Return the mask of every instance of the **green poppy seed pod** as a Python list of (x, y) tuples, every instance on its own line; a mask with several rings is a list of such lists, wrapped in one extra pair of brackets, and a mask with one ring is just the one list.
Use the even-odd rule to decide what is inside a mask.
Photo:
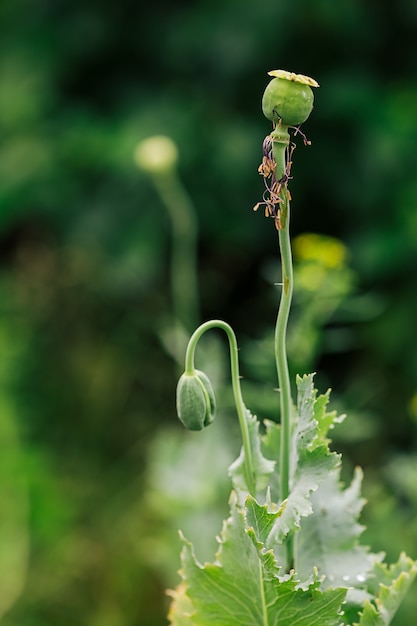
[(185, 373), (180, 377), (177, 387), (176, 399), (177, 413), (180, 420), (187, 429), (192, 430), (201, 430), (212, 422), (215, 416), (216, 403), (213, 389), (210, 381), (205, 373), (195, 369), (191, 374)]
[(274, 70), (268, 73), (268, 74), (274, 77), (267, 86), (264, 93), (262, 101), (262, 109), (265, 116), (276, 124), (280, 123), (285, 126), (298, 126), (306, 120), (312, 111), (314, 98), (313, 92), (311, 87), (319, 87), (318, 83), (313, 79), (309, 77), (282, 70)]

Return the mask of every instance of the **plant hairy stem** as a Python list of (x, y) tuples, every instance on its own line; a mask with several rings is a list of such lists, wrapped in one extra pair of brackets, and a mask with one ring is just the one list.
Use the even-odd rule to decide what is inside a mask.
[[(282, 501), (289, 497), (290, 489), (290, 459), (292, 402), (291, 387), (286, 346), (286, 337), (293, 290), (293, 271), (291, 247), (289, 230), (290, 218), (290, 204), (286, 181), (282, 186), (280, 194), (280, 228), (278, 229), (279, 245), (281, 256), (281, 268), (282, 284), (281, 295), (275, 329), (275, 358), (279, 385), (280, 401), (281, 436), (281, 446), (279, 463), (280, 471), (280, 493)], [(274, 159), (276, 163), (275, 177), (278, 181), (287, 175), (287, 157), (290, 138), (287, 127), (279, 126), (272, 134), (274, 142)], [(287, 555), (287, 570), (291, 569), (294, 565), (294, 538), (291, 534), (286, 541)]]

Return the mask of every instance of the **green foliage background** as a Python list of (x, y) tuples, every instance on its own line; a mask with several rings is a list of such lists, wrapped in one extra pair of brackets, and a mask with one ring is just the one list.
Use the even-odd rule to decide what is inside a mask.
[[(340, 238), (348, 248), (356, 285), (344, 308), (327, 319), (314, 364), (320, 389), (332, 386), (339, 405), (352, 416), (337, 443), (351, 463), (364, 466), (368, 541), (394, 559), (402, 548), (417, 557), (416, 426), (417, 406), (417, 151), (417, 8), (414, 1), (306, 0), (154, 1), (148, 5), (131, 0), (1, 0), (0, 11), (0, 431), (4, 460), (1, 464), (0, 574), (5, 626), (63, 626), (86, 623), (95, 626), (158, 626), (166, 623), (165, 587), (173, 584), (166, 546), (178, 549), (177, 535), (169, 526), (170, 510), (175, 516), (175, 499), (155, 492), (150, 477), (157, 437), (165, 439), (164, 457), (174, 463), (184, 433), (175, 420), (174, 391), (178, 369), (160, 339), (160, 330), (173, 318), (169, 285), (170, 227), (165, 210), (148, 177), (137, 169), (131, 156), (138, 141), (155, 133), (171, 135), (180, 150), (179, 173), (195, 204), (199, 223), (199, 271), (202, 318), (221, 317), (234, 325), (243, 350), (265, 337), (274, 319), (276, 295), (265, 275), (278, 249), (273, 225), (251, 210), (263, 190), (257, 170), (261, 157), (261, 142), (270, 129), (259, 108), (269, 69), (282, 68), (310, 75), (319, 80), (315, 110), (304, 127), (313, 147), (297, 147), (293, 172), (293, 234), (313, 232)], [(198, 488), (195, 497), (214, 509), (220, 494), (227, 502), (227, 485), (220, 484), (216, 495)], [(416, 607), (412, 597), (395, 624), (412, 626)], [(248, 362), (242, 373), (250, 379), (253, 372)], [(213, 460), (203, 473), (209, 479)], [(176, 476), (165, 469), (165, 481)]]

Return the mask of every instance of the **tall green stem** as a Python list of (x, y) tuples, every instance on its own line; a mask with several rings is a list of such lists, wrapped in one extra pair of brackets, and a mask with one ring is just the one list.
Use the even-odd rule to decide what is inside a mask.
[[(281, 201), (280, 206), (280, 227), (278, 231), (281, 256), (282, 287), (280, 303), (276, 322), (275, 335), (275, 355), (280, 394), (281, 438), (280, 467), (280, 484), (281, 500), (287, 499), (290, 492), (290, 462), (291, 428), (292, 399), (286, 347), (286, 339), (287, 327), (293, 292), (293, 275), (292, 258), (289, 229), (290, 219), (290, 206), (288, 190), (285, 182), (282, 186), (280, 194)], [(276, 164), (275, 176), (278, 181), (287, 174), (286, 167), (286, 153), (289, 143), (289, 136), (287, 127), (282, 126), (276, 128), (272, 134), (274, 141), (274, 157)], [(289, 570), (294, 564), (294, 548), (293, 537), (289, 537), (287, 541), (287, 565)]]
[(173, 169), (158, 174), (153, 177), (154, 184), (170, 215), (172, 229), (171, 264), (171, 286), (174, 312), (178, 320), (188, 329), (192, 328), (198, 322), (199, 312), (197, 270), (197, 222), (193, 205), (187, 193)]
[(238, 356), (238, 349), (236, 337), (234, 332), (230, 325), (221, 320), (211, 320), (204, 323), (198, 327), (191, 337), (188, 344), (185, 359), (185, 374), (191, 375), (195, 370), (194, 361), (194, 357), (197, 344), (202, 335), (208, 330), (215, 328), (219, 328), (225, 332), (229, 341), (232, 387), (241, 431), (244, 454), (244, 468), (246, 483), (250, 494), (256, 496), (256, 482), (248, 427), (245, 414), (246, 410), (241, 391)]

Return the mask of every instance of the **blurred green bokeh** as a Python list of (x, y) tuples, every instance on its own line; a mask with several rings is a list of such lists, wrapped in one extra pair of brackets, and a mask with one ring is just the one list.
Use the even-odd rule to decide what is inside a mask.
[[(191, 324), (181, 315), (173, 284), (175, 224), (151, 175), (137, 167), (133, 157), (137, 143), (155, 134), (171, 137), (178, 149), (177, 190), (194, 209), (198, 231), (198, 302), (190, 303), (203, 319), (221, 316), (233, 325), (240, 341), (247, 397), (260, 402), (251, 385), (262, 383), (266, 400), (253, 409), (274, 420), (274, 372), (262, 363), (268, 353), (278, 294), (271, 283), (280, 279), (274, 225), (251, 211), (263, 190), (257, 171), (263, 139), (270, 129), (259, 108), (268, 70), (282, 68), (312, 76), (320, 82), (314, 111), (304, 129), (313, 146), (296, 148), (292, 173), (293, 236), (312, 233), (339, 239), (349, 252), (340, 274), (326, 274), (331, 292), (313, 292), (311, 310), (302, 280), (318, 266), (299, 267), (300, 285), (293, 316), (293, 368), (315, 369), (319, 388), (334, 387), (333, 398), (352, 418), (337, 442), (349, 463), (365, 467), (367, 539), (394, 559), (402, 548), (417, 558), (417, 493), (410, 486), (416, 474), (417, 315), (417, 6), (414, 0), (396, 1), (324, 0), (153, 2), (148, 5), (131, 0), (1, 0), (0, 9), (0, 439), (2, 443), (0, 514), (0, 616), (5, 626), (158, 626), (166, 624), (166, 587), (175, 584), (173, 556), (179, 548), (176, 529), (188, 515), (180, 503), (183, 486), (176, 463), (181, 466), (183, 429), (176, 423), (174, 400), (179, 351)], [(227, 508), (228, 481), (218, 485), (218, 503), (203, 484), (193, 507), (188, 493), (190, 519), (214, 517), (214, 527)], [(227, 387), (227, 370), (216, 355), (216, 371), (224, 392), (222, 420), (231, 432), (230, 445), (221, 450), (222, 465), (237, 449)], [(394, 624), (414, 626), (417, 605), (412, 594)], [(185, 458), (205, 459), (195, 437), (195, 453), (184, 438)], [(194, 475), (210, 478), (212, 464)]]

